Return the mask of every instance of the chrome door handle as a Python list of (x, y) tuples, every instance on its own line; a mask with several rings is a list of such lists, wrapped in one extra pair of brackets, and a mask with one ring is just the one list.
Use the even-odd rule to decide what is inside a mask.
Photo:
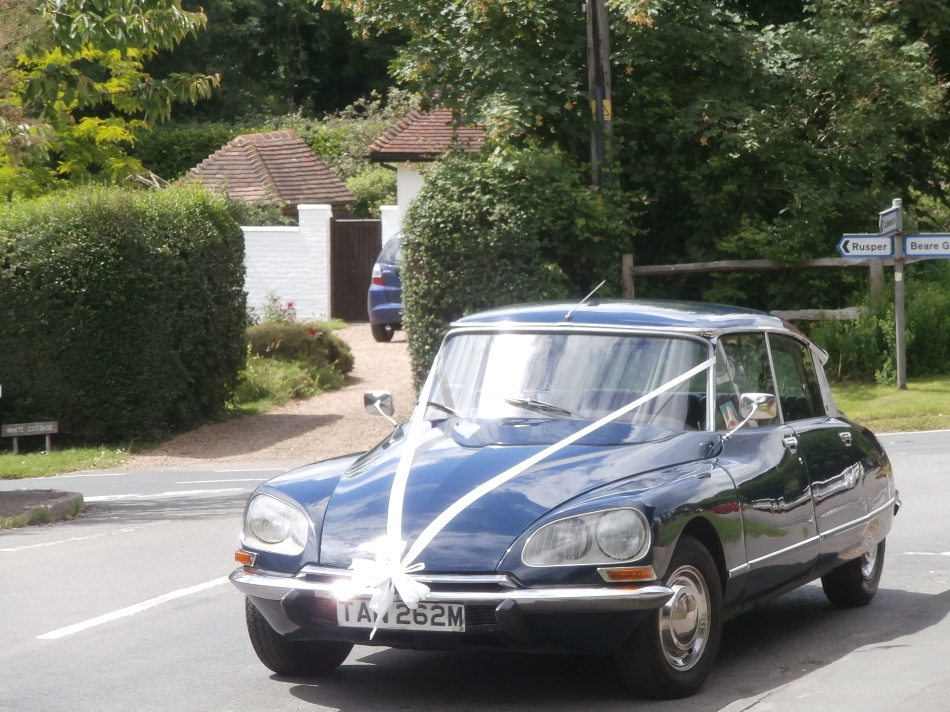
[(793, 436), (785, 436), (782, 441), (783, 445), (788, 449), (791, 454), (796, 454), (798, 447), (798, 441), (797, 437)]
[(852, 444), (852, 434), (849, 432), (842, 432), (838, 434), (840, 439), (846, 447), (850, 447)]

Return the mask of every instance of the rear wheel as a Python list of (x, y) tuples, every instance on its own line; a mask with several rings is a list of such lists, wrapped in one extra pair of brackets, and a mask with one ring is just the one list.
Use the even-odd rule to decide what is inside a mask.
[(341, 665), (347, 657), (353, 647), (352, 643), (333, 641), (299, 641), (289, 640), (276, 632), (249, 599), (245, 599), (245, 610), (247, 627), (252, 645), (260, 661), (268, 668), (277, 674), (289, 676), (308, 676), (324, 674), (331, 672)]
[(388, 342), (392, 341), (395, 330), (393, 324), (371, 324), (371, 329), (374, 340), (378, 342)]
[(670, 564), (666, 585), (675, 591), (673, 597), (661, 608), (653, 611), (614, 655), (614, 663), (624, 684), (639, 696), (662, 699), (676, 699), (694, 694), (704, 682), (714, 663), (720, 640), (722, 625), (722, 598), (720, 581), (714, 560), (706, 548), (694, 538), (685, 535), (679, 543)]
[(883, 568), (885, 549), (885, 540), (883, 540), (868, 553), (839, 566), (821, 578), (822, 587), (826, 596), (833, 604), (843, 607), (859, 607), (868, 605), (876, 594)]

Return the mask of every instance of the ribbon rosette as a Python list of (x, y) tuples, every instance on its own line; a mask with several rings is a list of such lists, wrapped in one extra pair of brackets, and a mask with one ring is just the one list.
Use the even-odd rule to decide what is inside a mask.
[[(419, 602), (429, 595), (429, 588), (409, 575), (424, 569), (424, 563), (417, 563), (406, 567), (400, 558), (407, 542), (384, 538), (365, 544), (359, 548), (375, 555), (373, 559), (354, 559), (350, 567), (353, 571), (347, 597), (370, 593), (372, 598), (367, 607), (376, 614), (376, 620), (381, 619), (388, 611), (394, 600), (396, 593), (409, 609), (415, 610)], [(375, 626), (370, 635), (371, 640), (377, 630)]]

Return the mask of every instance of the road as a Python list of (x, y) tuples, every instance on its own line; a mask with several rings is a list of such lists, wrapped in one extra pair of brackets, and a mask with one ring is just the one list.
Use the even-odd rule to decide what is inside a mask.
[(0, 533), (0, 710), (22, 712), (33, 710), (464, 710), (754, 710), (945, 710), (950, 684), (950, 532), (945, 514), (950, 498), (950, 432), (890, 435), (882, 438), (894, 462), (903, 505), (890, 538), (880, 592), (870, 607), (842, 611), (829, 606), (818, 585), (811, 584), (726, 625), (720, 659), (701, 693), (689, 700), (662, 703), (631, 700), (618, 684), (605, 658), (475, 653), (433, 653), (357, 647), (339, 671), (324, 679), (290, 679), (273, 675), (257, 661), (244, 630), (241, 595), (223, 579), (231, 572), (243, 505), (254, 485), (283, 469), (280, 462), (157, 471), (112, 471), (26, 481), (1, 481), (0, 488), (37, 487), (80, 491), (91, 500), (91, 510), (77, 521)]

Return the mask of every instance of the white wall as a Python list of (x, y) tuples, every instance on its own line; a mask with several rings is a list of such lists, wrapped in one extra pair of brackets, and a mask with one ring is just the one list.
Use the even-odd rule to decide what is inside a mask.
[(275, 293), (283, 303), (294, 302), (298, 319), (326, 320), (330, 315), (329, 235), (331, 214), (331, 205), (298, 205), (298, 227), (242, 227), (245, 237), (246, 290), (248, 294), (248, 305), (260, 309), (266, 302), (269, 291)]
[(380, 206), (382, 243), (383, 244), (400, 232), (401, 228), (401, 219), (398, 206)]

